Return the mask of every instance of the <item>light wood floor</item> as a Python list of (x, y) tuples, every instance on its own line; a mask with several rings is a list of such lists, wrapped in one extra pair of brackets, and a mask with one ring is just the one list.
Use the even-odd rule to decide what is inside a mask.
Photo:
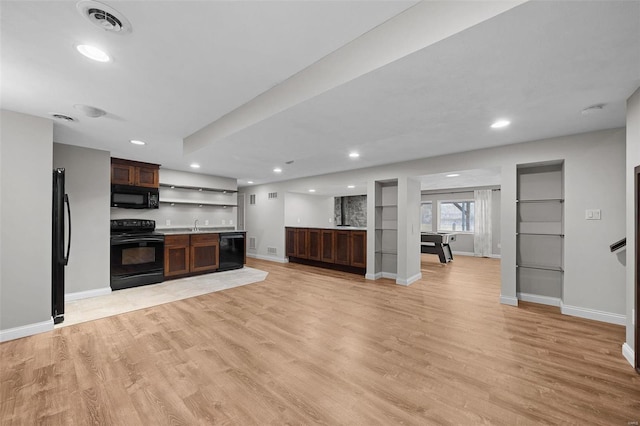
[(388, 280), (366, 281), (362, 277), (293, 264), (283, 265), (249, 259), (249, 266), (270, 272), (266, 281), (60, 329), (0, 344), (0, 425), (77, 425), (314, 424), (384, 425), (397, 424), (585, 424), (626, 425), (640, 420), (640, 378), (621, 356), (624, 327), (563, 316), (554, 308), (522, 303), (519, 308), (499, 305), (499, 260), (458, 257), (449, 265), (438, 264), (436, 256), (423, 255), (423, 279), (405, 288)]

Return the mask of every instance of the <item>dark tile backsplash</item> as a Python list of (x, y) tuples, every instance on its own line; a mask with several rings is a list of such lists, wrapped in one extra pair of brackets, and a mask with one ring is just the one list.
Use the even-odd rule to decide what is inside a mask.
[[(367, 223), (367, 195), (360, 195), (358, 196), (334, 197), (334, 217), (336, 225), (345, 225), (357, 227), (366, 227)], [(345, 223), (341, 222), (342, 197), (345, 199)]]

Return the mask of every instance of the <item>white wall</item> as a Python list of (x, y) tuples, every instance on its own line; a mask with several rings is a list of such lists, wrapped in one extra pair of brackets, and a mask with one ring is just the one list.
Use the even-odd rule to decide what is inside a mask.
[[(467, 188), (461, 189), (449, 190), (445, 189), (434, 191), (427, 191), (422, 193), (421, 202), (432, 201), (433, 216), (432, 231), (436, 233), (437, 219), (437, 205), (439, 201), (470, 200), (474, 200), (474, 190), (479, 188)], [(491, 219), (492, 229), (492, 255), (499, 256), (501, 252), (500, 246), (500, 218), (501, 204), (500, 190), (494, 190), (492, 193), (492, 215)], [(458, 234), (455, 241), (449, 244), (453, 252), (474, 254), (474, 236), (471, 232), (467, 234)], [(468, 193), (465, 189), (469, 189)]]
[(53, 168), (65, 168), (65, 188), (70, 200), (72, 220), (72, 230), (69, 262), (65, 270), (65, 295), (74, 294), (81, 297), (78, 293), (90, 292), (86, 295), (96, 295), (95, 290), (110, 291), (110, 236), (109, 219), (110, 191), (110, 152), (57, 143), (53, 143)]
[[(373, 188), (370, 181), (411, 177), (466, 169), (500, 167), (502, 176), (501, 195), (501, 236), (502, 302), (516, 304), (516, 165), (521, 164), (565, 159), (565, 218), (566, 222), (564, 287), (568, 305), (584, 309), (572, 311), (574, 315), (588, 315), (588, 311), (602, 311), (624, 319), (626, 291), (625, 285), (626, 277), (625, 268), (614, 255), (605, 252), (616, 235), (625, 235), (624, 189), (625, 183), (622, 175), (614, 172), (606, 176), (594, 170), (612, 171), (624, 169), (625, 129), (613, 129), (506, 146), (422, 159), (390, 165), (361, 169), (270, 184), (268, 191), (302, 191), (306, 188), (342, 184), (353, 181), (367, 181), (369, 191)], [(283, 211), (271, 209), (247, 217), (247, 231), (263, 234), (262, 244), (256, 254), (267, 255), (261, 250), (270, 245), (284, 251)], [(588, 221), (584, 220), (584, 209), (602, 209), (602, 221)], [(247, 193), (266, 193), (267, 185), (240, 189)], [(261, 220), (255, 223), (251, 217), (257, 217)], [(267, 232), (273, 234), (275, 238), (269, 238)], [(590, 242), (585, 246), (585, 237)]]
[[(247, 237), (247, 256), (254, 257), (282, 262), (286, 262), (285, 251), (284, 210), (285, 191), (280, 191), (280, 185), (263, 185), (251, 188), (245, 192), (246, 205), (245, 218)], [(250, 248), (250, 240), (255, 237), (256, 245), (256, 250)], [(278, 192), (277, 198), (268, 199), (268, 194), (272, 192)], [(255, 204), (249, 204), (250, 194), (255, 194)]]
[(51, 120), (3, 110), (0, 113), (0, 236), (0, 340), (6, 340), (52, 329), (51, 304), (52, 178), (52, 159), (53, 125)]
[[(121, 219), (130, 218), (155, 220), (157, 228), (172, 228), (193, 227), (197, 218), (199, 227), (214, 226), (237, 226), (237, 207), (202, 206), (187, 204), (177, 204), (173, 205), (162, 202), (158, 209), (144, 210), (115, 208), (111, 208), (109, 216), (113, 219)], [(181, 186), (223, 189), (234, 191), (238, 188), (236, 179), (173, 170), (161, 168), (159, 174), (160, 183)], [(160, 187), (160, 199), (187, 199), (191, 201), (208, 201), (231, 204), (237, 204), (237, 194), (233, 192), (224, 193), (179, 189), (172, 189), (168, 187)]]
[(635, 341), (634, 330), (634, 326), (632, 322), (634, 310), (640, 308), (635, 305), (635, 274), (636, 254), (635, 227), (640, 225), (636, 221), (635, 216), (634, 171), (635, 167), (640, 166), (640, 88), (629, 99), (627, 103), (626, 152), (626, 234), (627, 241), (626, 250), (626, 313), (627, 317), (626, 326), (626, 345), (632, 350), (639, 351)]
[(333, 218), (334, 216), (334, 197), (318, 195), (311, 195), (288, 192), (284, 194), (284, 208), (285, 216), (284, 220), (285, 226), (298, 227), (312, 227), (321, 228), (334, 226)]

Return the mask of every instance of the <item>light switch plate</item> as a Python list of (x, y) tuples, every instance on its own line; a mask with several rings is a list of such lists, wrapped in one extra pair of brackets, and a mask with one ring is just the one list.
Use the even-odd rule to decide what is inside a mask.
[(172, 225), (171, 224), (171, 220), (170, 219), (166, 219), (165, 221), (165, 225), (168, 226)]
[(588, 209), (586, 210), (585, 211), (585, 219), (588, 220), (601, 220), (601, 210), (599, 209)]
[(209, 225), (209, 220), (205, 220), (205, 225)]

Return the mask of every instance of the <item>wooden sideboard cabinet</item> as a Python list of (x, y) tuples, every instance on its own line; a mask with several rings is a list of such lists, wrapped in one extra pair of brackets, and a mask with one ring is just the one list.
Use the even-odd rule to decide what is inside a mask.
[(285, 250), (290, 262), (306, 263), (315, 266), (337, 269), (364, 274), (366, 270), (366, 231), (360, 230), (309, 228), (304, 228), (286, 227), (285, 232)]

